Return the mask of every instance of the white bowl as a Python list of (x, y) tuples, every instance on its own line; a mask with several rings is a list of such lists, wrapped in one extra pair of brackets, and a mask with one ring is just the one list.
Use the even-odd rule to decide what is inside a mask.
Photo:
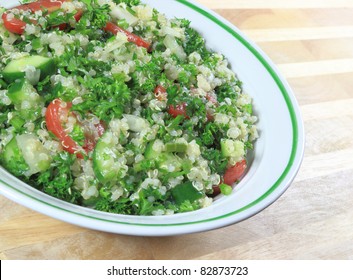
[[(206, 39), (208, 47), (225, 55), (228, 59), (232, 68), (243, 82), (244, 90), (253, 97), (255, 112), (259, 119), (258, 126), (260, 137), (256, 142), (247, 173), (230, 196), (219, 197), (211, 206), (197, 211), (167, 216), (133, 216), (105, 213), (64, 202), (47, 195), (22, 182), (0, 167), (0, 193), (12, 200), (34, 210), (57, 219), (80, 226), (103, 231), (124, 234), (146, 236), (161, 236), (182, 234), (209, 230), (233, 224), (248, 218), (264, 209), (278, 199), (285, 191), (293, 180), (299, 169), (303, 157), (304, 147), (304, 131), (302, 121), (297, 103), (293, 94), (287, 83), (275, 66), (261, 50), (229, 22), (210, 10), (192, 1), (180, 0), (144, 0), (170, 18), (177, 17), (190, 19), (192, 24)], [(11, 1), (6, 2), (7, 7), (15, 6), (19, 1)]]

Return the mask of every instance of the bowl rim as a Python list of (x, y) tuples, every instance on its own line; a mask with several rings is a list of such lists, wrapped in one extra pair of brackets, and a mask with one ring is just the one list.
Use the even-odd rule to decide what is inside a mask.
[[(290, 156), (286, 166), (282, 173), (274, 184), (270, 187), (259, 197), (250, 203), (240, 208), (225, 214), (193, 221), (186, 222), (166, 223), (143, 223), (122, 221), (113, 218), (126, 215), (106, 213), (108, 217), (112, 218), (103, 218), (87, 214), (91, 211), (75, 211), (70, 209), (80, 209), (85, 207), (75, 205), (69, 209), (64, 208), (29, 194), (19, 189), (0, 178), (0, 184), (8, 188), (5, 191), (0, 188), (0, 193), (14, 201), (33, 209), (44, 214), (48, 214), (48, 209), (53, 211), (50, 216), (66, 222), (90, 228), (104, 231), (134, 235), (174, 235), (175, 232), (171, 233), (168, 229), (162, 231), (161, 227), (181, 227), (175, 234), (197, 232), (217, 228), (244, 220), (261, 211), (270, 205), (280, 197), (287, 189), (299, 170), (304, 154), (304, 128), (298, 104), (291, 89), (286, 81), (281, 75), (270, 59), (236, 27), (231, 23), (219, 15), (198, 3), (187, 0), (174, 0), (200, 14), (217, 25), (228, 33), (243, 45), (246, 49), (250, 51), (262, 65), (270, 75), (281, 93), (288, 110), (292, 127), (292, 144)], [(159, 232), (153, 232), (153, 230), (147, 230), (147, 232), (134, 232), (130, 229), (104, 228), (105, 223), (112, 223), (118, 225), (158, 228)], [(32, 200), (32, 202), (24, 203), (18, 198), (18, 194)], [(245, 210), (252, 208), (254, 209), (236, 219), (229, 219), (238, 214), (243, 214)], [(33, 201), (42, 205), (37, 209), (31, 205)], [(93, 224), (88, 225), (83, 221), (88, 219), (93, 220)], [(82, 220), (72, 219), (72, 215), (84, 219)], [(194, 228), (191, 227), (196, 224), (204, 224), (200, 227)], [(269, 196), (277, 190), (277, 194), (271, 197)], [(55, 200), (57, 200), (39, 191), (37, 191)], [(61, 203), (74, 205), (66, 202), (60, 201)], [(94, 212), (105, 213), (90, 209)], [(216, 224), (209, 222), (217, 222)]]

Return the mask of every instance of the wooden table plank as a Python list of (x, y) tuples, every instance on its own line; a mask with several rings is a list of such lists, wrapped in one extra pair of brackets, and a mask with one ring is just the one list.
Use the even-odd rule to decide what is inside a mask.
[(288, 28), (288, 29), (295, 28), (313, 28), (341, 26), (351, 26), (353, 20), (352, 16), (353, 8), (337, 8), (323, 9), (319, 8), (305, 9), (253, 9), (253, 10), (234, 8), (236, 9), (216, 9), (215, 11), (242, 30), (253, 29), (268, 29), (281, 28), (279, 29)]
[(343, 74), (328, 75), (324, 75), (312, 77), (292, 78), (288, 79), (289, 83), (294, 91), (298, 100), (301, 105), (312, 104), (318, 102), (325, 102), (343, 99), (351, 98), (353, 97), (353, 93), (351, 89), (353, 85), (352, 73), (341, 73)]
[(307, 62), (302, 62), (283, 64), (279, 64), (278, 66), (280, 70), (285, 77), (288, 78), (309, 77), (313, 76), (328, 75), (353, 72), (353, 58), (345, 59), (326, 60)]
[(259, 42), (258, 44), (261, 48), (271, 59), (271, 60), (277, 64), (290, 63), (307, 62), (342, 59), (353, 59), (353, 38), (348, 38), (332, 39), (328, 39), (298, 41), (263, 42)]
[(307, 8), (305, 9), (314, 8), (346, 8), (353, 7), (352, 1), (348, 0), (298, 0), (294, 1), (286, 0), (288, 1), (270, 0), (265, 1), (261, 0), (239, 0), (235, 1), (227, 0), (216, 0), (218, 1), (210, 0), (199, 0), (199, 2), (212, 9), (216, 9), (220, 8), (225, 9), (232, 9), (236, 8), (247, 9), (257, 9), (261, 8), (268, 9), (280, 9), (284, 8), (289, 9), (294, 9)]
[(135, 237), (111, 234), (91, 230), (89, 231), (83, 231), (75, 233), (69, 233), (65, 236), (59, 237), (55, 239), (39, 241), (23, 246), (19, 246), (5, 251), (4, 253), (7, 259), (29, 259), (44, 260), (49, 259), (72, 260), (78, 259), (85, 260), (108, 260), (112, 259), (116, 260), (131, 259), (154, 259), (153, 253), (146, 238), (142, 237)]
[(267, 42), (271, 41), (275, 42), (288, 41), (311, 40), (325, 39), (328, 38), (332, 39), (341, 38), (349, 38), (353, 37), (353, 25), (343, 26), (339, 25), (337, 26), (316, 27), (280, 28), (267, 28), (247, 29), (243, 30), (247, 35), (257, 42)]

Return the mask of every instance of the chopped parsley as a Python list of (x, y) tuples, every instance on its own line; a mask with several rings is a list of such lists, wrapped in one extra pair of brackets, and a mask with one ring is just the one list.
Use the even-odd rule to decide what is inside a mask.
[[(36, 8), (26, 1), (31, 9), (16, 11), (14, 17), (26, 25), (25, 29), (11, 31), (1, 23), (0, 38), (0, 162), (3, 167), (22, 180), (41, 191), (58, 199), (100, 211), (129, 215), (166, 215), (197, 210), (212, 204), (214, 189), (221, 188), (221, 193), (228, 195), (233, 187), (222, 183), (225, 172), (246, 159), (247, 151), (253, 149), (253, 142), (258, 138), (251, 98), (242, 91), (242, 83), (231, 70), (225, 57), (209, 49), (202, 33), (195, 29), (188, 19), (168, 19), (162, 14), (138, 0), (119, 0), (103, 1), (93, 0), (69, 1), (63, 6), (52, 9), (43, 5), (41, 12), (33, 13)], [(29, 87), (12, 87), (17, 79)], [(17, 66), (25, 65), (25, 72)]]

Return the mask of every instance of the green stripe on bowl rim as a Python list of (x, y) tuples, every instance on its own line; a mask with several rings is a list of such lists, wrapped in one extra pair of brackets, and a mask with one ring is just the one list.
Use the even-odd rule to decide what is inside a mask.
[(113, 220), (96, 217), (93, 217), (89, 215), (69, 210), (42, 200), (26, 193), (12, 186), (0, 179), (1, 184), (2, 183), (11, 189), (43, 204), (62, 211), (82, 217), (99, 221), (125, 225), (142, 226), (147, 227), (151, 226), (155, 227), (174, 226), (181, 226), (204, 223), (223, 219), (238, 214), (254, 206), (266, 198), (277, 189), (286, 177), (291, 169), (296, 158), (298, 147), (298, 123), (293, 104), (285, 86), (276, 72), (270, 65), (266, 59), (251, 44), (232, 28), (220, 20), (215, 16), (192, 3), (185, 0), (174, 0), (201, 14), (213, 22), (226, 31), (236, 39), (243, 45), (258, 59), (268, 72), (273, 79), (280, 90), (287, 106), (292, 124), (293, 138), (292, 148), (289, 160), (286, 167), (281, 175), (273, 185), (261, 196), (252, 202), (241, 208), (223, 215), (207, 219), (196, 221), (179, 223), (159, 224), (147, 224), (127, 222)]

